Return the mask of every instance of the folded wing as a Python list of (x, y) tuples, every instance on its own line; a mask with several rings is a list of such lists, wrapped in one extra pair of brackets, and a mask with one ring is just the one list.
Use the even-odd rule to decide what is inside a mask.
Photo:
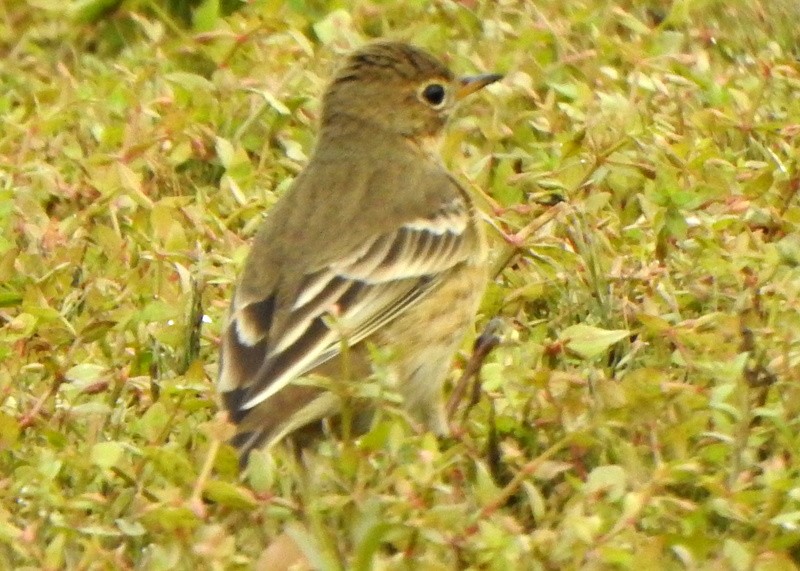
[[(470, 213), (461, 198), (449, 202), (429, 217), (411, 220), (393, 231), (378, 235), (352, 252), (322, 267), (311, 270), (288, 293), (280, 291), (280, 281), (274, 291), (264, 291), (263, 296), (248, 298), (240, 294), (235, 295), (228, 323), (223, 335), (223, 349), (219, 385), (234, 421), (238, 421), (249, 410), (268, 399), (297, 378), (339, 354), (343, 338), (350, 347), (362, 341), (394, 319), (429, 293), (449, 271), (466, 260), (472, 250), (470, 241), (475, 239), (470, 228)], [(278, 307), (277, 299), (290, 300)], [(278, 312), (289, 312), (278, 318)]]

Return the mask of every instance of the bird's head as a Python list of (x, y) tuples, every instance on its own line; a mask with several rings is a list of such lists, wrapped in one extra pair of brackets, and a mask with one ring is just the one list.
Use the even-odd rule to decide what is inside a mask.
[(372, 125), (382, 130), (413, 138), (426, 138), (435, 136), (441, 131), (455, 104), (464, 97), (500, 79), (502, 75), (490, 74), (456, 78), (448, 68), (429, 53), (405, 43), (381, 41), (368, 44), (352, 53), (335, 75), (323, 98), (322, 130), (336, 125), (337, 121), (354, 120)]

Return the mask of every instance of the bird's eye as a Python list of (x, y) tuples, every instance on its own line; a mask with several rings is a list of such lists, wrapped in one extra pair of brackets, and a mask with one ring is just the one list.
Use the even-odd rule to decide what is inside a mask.
[(444, 102), (446, 94), (445, 87), (437, 83), (432, 83), (423, 88), (421, 94), (425, 101), (434, 107), (438, 107)]

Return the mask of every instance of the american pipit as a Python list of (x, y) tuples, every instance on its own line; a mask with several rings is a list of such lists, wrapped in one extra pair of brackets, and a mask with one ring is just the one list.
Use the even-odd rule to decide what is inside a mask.
[(501, 78), (495, 74), (458, 78), (429, 53), (400, 42), (375, 42), (352, 53), (334, 77), (323, 98), (319, 139), (308, 165), (272, 209), (256, 237), (234, 295), (228, 321), (223, 332), (218, 389), (238, 431), (234, 441), (244, 457), (255, 447), (270, 444), (306, 425), (341, 411), (341, 400), (333, 393), (296, 381), (312, 371), (336, 375), (345, 342), (349, 361), (360, 362), (367, 343), (389, 348), (392, 357), (390, 365), (406, 409), (414, 419), (438, 434), (448, 433), (440, 392), (452, 357), (474, 317), (487, 279), (485, 239), (468, 193), (440, 163), (433, 146), (457, 100)]

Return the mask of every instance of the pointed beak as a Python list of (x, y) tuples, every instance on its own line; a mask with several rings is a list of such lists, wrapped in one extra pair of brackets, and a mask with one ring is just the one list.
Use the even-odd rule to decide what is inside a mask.
[(503, 75), (497, 74), (483, 74), (479, 75), (463, 77), (458, 79), (459, 87), (456, 93), (456, 100), (460, 100), (469, 95), (481, 89), (486, 86), (495, 82), (503, 78)]

